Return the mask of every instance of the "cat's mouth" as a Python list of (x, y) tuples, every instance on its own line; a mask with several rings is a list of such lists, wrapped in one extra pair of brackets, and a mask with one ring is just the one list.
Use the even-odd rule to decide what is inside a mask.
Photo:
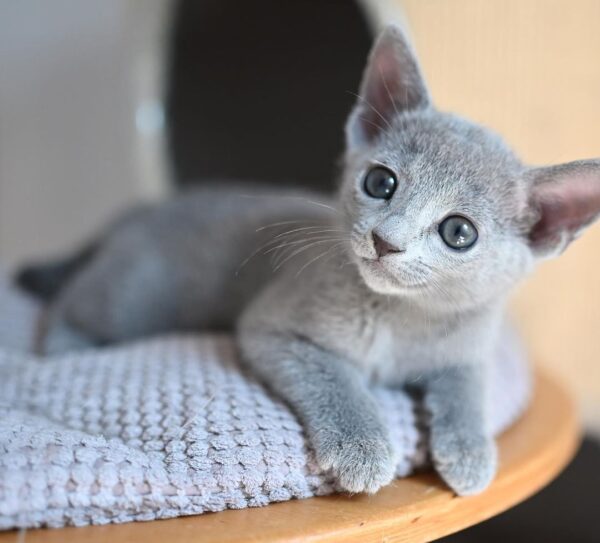
[(422, 277), (415, 274), (409, 269), (399, 269), (397, 265), (393, 266), (384, 259), (376, 259), (364, 257), (359, 257), (359, 262), (358, 267), (361, 274), (367, 285), (377, 292), (388, 293), (393, 291), (397, 293), (411, 291), (411, 292), (421, 290), (428, 285), (427, 280)]

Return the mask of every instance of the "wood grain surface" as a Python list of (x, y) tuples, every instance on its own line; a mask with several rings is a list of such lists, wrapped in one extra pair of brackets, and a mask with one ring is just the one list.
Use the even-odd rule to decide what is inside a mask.
[(169, 520), (106, 526), (13, 532), (0, 535), (0, 543), (129, 543), (133, 542), (156, 543), (199, 543), (204, 542), (229, 543), (245, 541), (267, 543), (296, 541), (301, 542), (419, 542), (430, 541), (490, 518), (530, 496), (555, 477), (572, 457), (577, 446), (579, 433), (573, 403), (558, 382), (539, 372), (533, 402), (526, 414), (499, 439), (500, 455), (500, 468), (497, 478), (487, 491), (477, 496), (463, 498), (455, 497), (432, 472), (396, 481), (373, 496), (358, 495), (350, 497), (342, 495), (291, 501), (261, 508), (230, 511)]

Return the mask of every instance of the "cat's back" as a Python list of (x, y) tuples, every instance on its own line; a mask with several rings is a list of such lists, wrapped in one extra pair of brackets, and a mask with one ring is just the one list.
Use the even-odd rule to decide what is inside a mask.
[(211, 182), (199, 187), (185, 190), (152, 208), (150, 216), (146, 218), (146, 227), (155, 225), (159, 227), (191, 227), (203, 225), (219, 226), (229, 225), (241, 228), (251, 224), (263, 229), (278, 226), (265, 221), (272, 219), (307, 221), (320, 221), (327, 220), (333, 211), (329, 195), (292, 188), (278, 188), (259, 183), (227, 182)]
[[(325, 228), (334, 213), (326, 195), (297, 190), (274, 189), (265, 185), (227, 182), (211, 184), (183, 192), (134, 216), (113, 232), (108, 241), (104, 259), (119, 266), (119, 270), (111, 270), (110, 277), (122, 277), (128, 285), (143, 284), (147, 292), (149, 282), (146, 277), (151, 274), (154, 293), (160, 292), (170, 305), (177, 308), (176, 329), (229, 328), (234, 325), (236, 317), (247, 304), (273, 277), (280, 246), (296, 242), (305, 230)], [(138, 282), (135, 277), (144, 278)]]

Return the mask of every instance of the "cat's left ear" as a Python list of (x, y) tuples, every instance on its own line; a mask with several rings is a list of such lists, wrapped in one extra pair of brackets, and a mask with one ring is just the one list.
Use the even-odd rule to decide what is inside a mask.
[(427, 107), (430, 103), (429, 95), (415, 56), (410, 45), (399, 28), (394, 25), (389, 25), (381, 33), (371, 51), (361, 84), (357, 102), (348, 120), (346, 127), (347, 148), (351, 149), (372, 143), (380, 134), (388, 128), (394, 116), (402, 112)]
[(555, 166), (531, 169), (527, 174), (531, 177), (530, 204), (534, 221), (529, 233), (529, 243), (536, 256), (547, 257), (558, 256), (582, 231), (600, 216), (600, 159), (578, 161)]

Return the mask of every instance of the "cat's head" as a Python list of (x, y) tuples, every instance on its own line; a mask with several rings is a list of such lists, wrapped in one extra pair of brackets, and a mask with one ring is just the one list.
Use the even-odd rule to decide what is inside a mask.
[(351, 254), (366, 284), (377, 293), (410, 297), (416, 302), (438, 303), (455, 309), (475, 306), (499, 297), (530, 270), (537, 259), (557, 255), (589, 224), (600, 214), (600, 160), (584, 161), (546, 168), (530, 168), (523, 164), (498, 136), (486, 128), (434, 108), (411, 48), (397, 27), (388, 27), (378, 39), (370, 55), (357, 101), (346, 126), (347, 145), (340, 193), (341, 205), (351, 233)]

